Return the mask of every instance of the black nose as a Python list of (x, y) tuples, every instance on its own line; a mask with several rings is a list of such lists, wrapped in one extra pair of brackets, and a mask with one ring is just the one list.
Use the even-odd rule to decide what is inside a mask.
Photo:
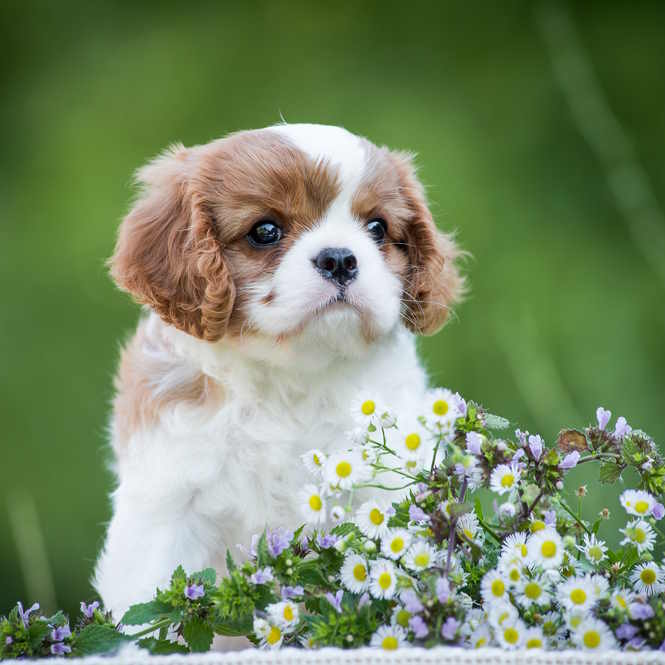
[(343, 286), (355, 279), (358, 273), (357, 260), (349, 248), (324, 248), (313, 261), (314, 265), (324, 278)]

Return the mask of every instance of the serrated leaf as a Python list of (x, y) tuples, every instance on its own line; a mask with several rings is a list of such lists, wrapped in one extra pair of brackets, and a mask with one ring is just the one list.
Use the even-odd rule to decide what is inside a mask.
[(239, 636), (247, 636), (251, 634), (253, 630), (253, 614), (246, 615), (235, 620), (225, 619), (221, 619), (214, 627), (214, 632), (219, 635), (236, 637)]
[(46, 621), (37, 620), (31, 623), (28, 630), (30, 646), (34, 649), (37, 649), (52, 629)]
[(338, 536), (342, 538), (356, 530), (356, 528), (354, 524), (350, 522), (344, 522), (334, 527), (331, 531), (331, 533)]
[(227, 549), (226, 554), (226, 562), (227, 572), (230, 573), (234, 571), (237, 567), (229, 549)]
[(599, 480), (603, 483), (613, 483), (617, 481), (621, 475), (622, 468), (614, 462), (605, 462), (600, 465), (599, 474)]
[(184, 645), (167, 640), (162, 640), (151, 637), (140, 639), (137, 644), (142, 648), (148, 650), (151, 654), (156, 655), (183, 654), (189, 653), (189, 649)]
[(486, 413), (484, 418), (486, 427), (493, 430), (503, 430), (508, 428), (510, 424), (508, 420), (500, 416), (494, 414)]
[[(198, 581), (211, 586), (215, 586), (216, 582), (216, 571), (212, 568), (206, 568), (191, 575), (191, 578)], [(227, 549), (227, 551), (227, 557), (231, 555)]]
[(180, 564), (174, 571), (171, 577), (171, 586), (175, 585), (179, 582), (185, 585), (187, 576), (182, 566)]
[(109, 625), (95, 624), (91, 624), (83, 629), (76, 637), (74, 641), (74, 651), (79, 655), (106, 654), (116, 650), (123, 644), (132, 640), (131, 636), (119, 632)]
[(170, 605), (156, 600), (145, 603), (132, 605), (121, 619), (121, 623), (125, 625), (141, 625), (155, 620), (171, 613), (173, 609)]
[(197, 617), (183, 624), (183, 636), (190, 648), (192, 652), (204, 653), (209, 650), (213, 640), (214, 634), (210, 626), (201, 619)]
[(265, 530), (261, 536), (257, 545), (257, 561), (258, 567), (263, 567), (269, 564), (270, 560), (270, 557), (267, 544), (267, 536)]
[(47, 622), (52, 625), (58, 626), (62, 626), (67, 622), (67, 618), (62, 610), (57, 612), (57, 613), (48, 618), (47, 617)]

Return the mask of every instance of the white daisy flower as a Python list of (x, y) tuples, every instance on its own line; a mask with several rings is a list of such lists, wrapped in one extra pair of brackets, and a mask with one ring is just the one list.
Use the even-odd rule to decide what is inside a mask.
[(565, 623), (570, 631), (577, 631), (579, 627), (583, 622), (588, 614), (578, 610), (574, 610), (566, 613), (564, 616)]
[(380, 396), (364, 390), (357, 393), (351, 403), (351, 412), (353, 420), (361, 427), (367, 428), (371, 423), (375, 426), (380, 426), (380, 415), (388, 410), (383, 405)]
[(397, 452), (400, 457), (408, 459), (421, 460), (429, 458), (430, 463), (433, 452), (433, 447), (431, 443), (431, 434), (415, 419), (410, 419), (403, 423), (400, 421), (398, 429), (391, 432), (387, 435), (389, 442), (389, 446)]
[(386, 506), (374, 500), (369, 500), (362, 504), (358, 509), (356, 513), (355, 520), (356, 524), (363, 534), (370, 538), (379, 538), (387, 534), (389, 530), (388, 523), (389, 517), (386, 513)]
[(381, 551), (383, 555), (391, 559), (396, 560), (400, 558), (408, 549), (411, 542), (411, 534), (405, 529), (390, 529), (383, 537), (381, 541)]
[(313, 449), (300, 456), (308, 472), (316, 476), (322, 476), (324, 465), (327, 458), (323, 452), (317, 449)]
[(499, 629), (495, 631), (496, 638), (500, 645), (505, 649), (512, 650), (521, 648), (524, 644), (526, 635), (526, 627), (524, 623), (521, 619), (508, 620), (502, 623)]
[(508, 585), (507, 581), (497, 569), (487, 572), (484, 576), (481, 583), (481, 592), (484, 602), (491, 606), (501, 601), (505, 602), (508, 601)]
[(326, 518), (326, 507), (325, 498), (321, 489), (311, 484), (306, 484), (299, 493), (299, 497), (301, 508), (301, 513), (307, 523), (314, 524), (319, 524), (325, 522)]
[(636, 567), (631, 575), (630, 579), (638, 593), (643, 593), (649, 596), (663, 592), (665, 589), (665, 573), (662, 568), (653, 562), (647, 562)]
[(477, 516), (473, 511), (462, 515), (458, 520), (456, 524), (456, 529), (458, 533), (464, 536), (469, 540), (479, 545), (482, 545), (484, 538), (484, 533), (481, 528)]
[(399, 625), (390, 626), (384, 625), (379, 627), (372, 637), (370, 642), (370, 646), (380, 648), (389, 651), (408, 646), (406, 631)]
[(517, 487), (521, 474), (521, 470), (516, 463), (509, 464), (500, 464), (494, 469), (490, 477), (490, 488), (500, 495), (513, 491)]
[(521, 581), (517, 589), (516, 596), (516, 600), (522, 607), (527, 608), (533, 605), (537, 605), (541, 606), (548, 605), (550, 601), (549, 592), (551, 587), (549, 580), (544, 575), (534, 574), (529, 578), (524, 577)]
[(530, 517), (529, 526), (529, 530), (532, 534), (543, 530), (547, 528), (547, 524), (543, 520), (536, 517), (532, 514)]
[(629, 514), (641, 517), (645, 517), (650, 515), (656, 503), (655, 499), (652, 495), (645, 491), (639, 490), (626, 490), (621, 494), (620, 499), (621, 504)]
[(642, 519), (636, 519), (628, 523), (624, 529), (619, 529), (620, 532), (624, 534), (625, 538), (621, 541), (620, 545), (634, 545), (637, 549), (639, 554), (652, 550), (656, 539), (656, 535), (649, 523)]
[(355, 554), (348, 554), (345, 558), (340, 571), (341, 582), (349, 591), (359, 594), (367, 590), (370, 581), (367, 561), (361, 555)]
[(468, 636), (467, 643), (470, 648), (477, 649), (489, 646), (491, 639), (491, 633), (490, 628), (486, 625), (480, 625)]
[(266, 606), (266, 611), (273, 624), (280, 628), (285, 633), (292, 632), (295, 628), (299, 619), (299, 613), (298, 606), (294, 603), (290, 601), (283, 601)]
[(516, 557), (523, 561), (526, 561), (528, 553), (526, 543), (528, 535), (526, 532), (516, 532), (506, 537), (502, 543), (501, 547), (502, 555), (505, 554), (511, 557)]
[(599, 599), (606, 596), (609, 588), (609, 583), (607, 579), (604, 575), (600, 574), (591, 574), (590, 577), (596, 599)]
[(505, 624), (508, 624), (513, 622), (519, 618), (518, 610), (507, 600), (500, 600), (495, 603), (491, 603), (488, 615), (488, 620), (491, 626), (497, 631)]
[(404, 565), (408, 568), (415, 571), (422, 571), (434, 566), (438, 563), (438, 559), (436, 551), (430, 544), (423, 540), (419, 540), (410, 546), (404, 558)]
[(500, 557), (498, 567), (499, 570), (505, 578), (511, 588), (516, 586), (523, 580), (525, 571), (523, 561), (517, 557), (509, 557), (504, 554)]
[(276, 649), (280, 647), (283, 641), (284, 634), (278, 626), (272, 625), (264, 619), (255, 617), (253, 627), (256, 636), (260, 641), (260, 646), (263, 648), (269, 648)]
[(628, 611), (630, 604), (633, 602), (635, 597), (634, 594), (629, 591), (622, 589), (620, 589), (613, 592), (610, 599), (611, 606), (623, 611)]
[(346, 513), (344, 507), (336, 505), (331, 508), (330, 515), (331, 519), (334, 523), (338, 523), (342, 521), (345, 517)]
[(573, 632), (571, 636), (575, 644), (585, 650), (598, 652), (610, 650), (616, 648), (616, 641), (611, 631), (604, 622), (594, 618), (588, 618), (581, 622), (576, 631)]
[(368, 478), (370, 474), (369, 468), (365, 462), (363, 462), (361, 454), (357, 449), (347, 451), (334, 453), (329, 456), (324, 465), (324, 477), (327, 483), (332, 487), (338, 487), (343, 490), (347, 490), (351, 488), (354, 483), (360, 482)]
[(549, 569), (558, 568), (563, 561), (564, 549), (564, 545), (562, 540), (558, 533), (552, 528), (546, 528), (531, 535), (527, 541), (528, 555), (528, 562), (533, 565), (538, 565), (545, 569)]
[(533, 627), (527, 629), (524, 633), (524, 647), (527, 649), (545, 649), (547, 644), (542, 628), (538, 627)]
[(556, 635), (558, 631), (560, 623), (561, 618), (558, 612), (552, 611), (542, 615), (542, 628), (544, 633), (549, 636), (552, 637)]
[(566, 580), (557, 587), (557, 598), (560, 604), (570, 611), (588, 612), (595, 604), (597, 599), (593, 583), (588, 575), (583, 577), (573, 577)]
[(409, 621), (413, 614), (407, 610), (404, 606), (398, 604), (395, 607), (391, 616), (391, 626), (398, 625), (407, 630), (408, 630), (409, 626)]
[(425, 397), (425, 408), (427, 420), (432, 423), (440, 430), (444, 432), (451, 431), (457, 418), (461, 415), (458, 406), (458, 401), (454, 394), (448, 389), (439, 388), (428, 391)]
[(583, 553), (591, 564), (597, 565), (607, 557), (606, 554), (607, 548), (604, 541), (597, 539), (595, 534), (590, 535), (586, 533), (584, 535), (583, 544), (576, 548)]
[(395, 568), (391, 561), (384, 559), (378, 559), (372, 563), (370, 573), (370, 594), (376, 598), (389, 599), (394, 595), (397, 581)]

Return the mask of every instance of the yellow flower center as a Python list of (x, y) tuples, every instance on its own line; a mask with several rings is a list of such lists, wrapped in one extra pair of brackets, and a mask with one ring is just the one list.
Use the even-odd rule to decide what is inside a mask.
[(405, 439), (405, 444), (408, 450), (413, 451), (417, 450), (420, 446), (421, 440), (420, 436), (416, 433), (412, 433), (407, 435)]
[(520, 577), (520, 571), (516, 568), (512, 568), (509, 574), (509, 577), (512, 582), (516, 582), (519, 581)]
[(588, 648), (597, 648), (600, 644), (600, 636), (598, 632), (594, 630), (590, 630), (585, 632), (583, 638), (584, 645)]
[(316, 466), (321, 466), (321, 461), (318, 455), (317, 454), (313, 454), (313, 458), (312, 456), (313, 461)]
[(390, 548), (392, 552), (396, 554), (402, 551), (404, 547), (404, 541), (402, 537), (397, 536), (391, 541)]
[(536, 637), (529, 639), (526, 643), (526, 647), (527, 649), (538, 648), (542, 648), (543, 644), (541, 639)]
[(467, 528), (466, 528), (462, 530), (467, 539), (472, 540), (473, 540), (474, 536), (474, 533), (472, 532)]
[(496, 578), (491, 585), (491, 591), (494, 596), (500, 597), (504, 595), (505, 590), (505, 586), (502, 580)]
[(475, 644), (475, 648), (480, 648), (484, 647), (487, 643), (487, 639), (484, 637), (482, 637), (477, 640)]
[(543, 557), (547, 558), (551, 558), (555, 556), (557, 551), (557, 547), (555, 542), (549, 540), (543, 542), (541, 546), (541, 553)]
[(635, 511), (640, 514), (643, 514), (647, 512), (649, 508), (649, 505), (647, 501), (642, 500), (638, 500), (635, 504)]
[(598, 546), (592, 546), (588, 552), (589, 558), (596, 562), (600, 561), (603, 557), (603, 553), (602, 549)]
[(641, 581), (646, 585), (651, 586), (656, 580), (656, 574), (652, 568), (646, 568), (641, 571), (640, 576)]
[(573, 629), (577, 629), (582, 621), (583, 617), (578, 615), (576, 616), (572, 616), (569, 620), (570, 625)]
[(294, 617), (294, 614), (293, 609), (290, 605), (286, 605), (284, 608), (283, 615), (284, 619), (289, 622), (293, 621)]
[(577, 588), (570, 593), (570, 599), (574, 604), (578, 605), (582, 605), (586, 602), (587, 598), (586, 592), (583, 589)]
[(374, 400), (367, 400), (362, 403), (361, 408), (362, 413), (366, 416), (372, 415), (375, 411), (376, 406)]
[(634, 528), (634, 536), (633, 540), (638, 543), (641, 544), (645, 542), (646, 538), (646, 532), (640, 528), (636, 528), (635, 530)]
[(512, 487), (514, 483), (514, 475), (511, 473), (506, 473), (501, 479), (500, 483), (502, 487), (507, 488)]
[(498, 616), (498, 622), (500, 626), (509, 616), (509, 613), (507, 612), (505, 612)]
[(619, 606), (624, 609), (627, 609), (627, 603), (624, 597), (620, 595), (619, 595), (617, 596), (616, 597), (616, 601)]
[(322, 501), (319, 495), (311, 495), (309, 499), (309, 505), (312, 510), (317, 512), (321, 510), (322, 506)]
[(384, 520), (384, 516), (382, 512), (377, 508), (373, 508), (369, 514), (369, 518), (372, 523), (377, 526), (382, 524)]
[(444, 416), (449, 410), (449, 406), (446, 401), (441, 399), (434, 402), (432, 408), (434, 413), (439, 416)]
[(541, 530), (545, 529), (545, 525), (546, 526), (544, 522), (540, 520), (533, 520), (530, 525), (529, 527), (531, 532), (534, 533)]
[(392, 580), (390, 573), (384, 572), (379, 575), (378, 579), (378, 583), (381, 588), (385, 591), (391, 586)]
[(366, 568), (363, 564), (359, 563), (354, 566), (353, 571), (353, 576), (356, 580), (360, 582), (364, 582), (367, 576)]
[(396, 650), (398, 647), (398, 641), (396, 637), (392, 636), (387, 636), (383, 638), (381, 645), (384, 650)]
[(520, 549), (519, 547), (520, 551), (522, 557), (526, 557), (528, 553), (528, 550), (526, 544), (521, 544)]
[(534, 600), (538, 599), (542, 592), (541, 587), (537, 583), (533, 582), (529, 582), (524, 588), (525, 596), (531, 600)]
[(415, 460), (407, 460), (405, 466), (407, 470), (415, 470), (417, 463)]
[(503, 635), (505, 641), (509, 644), (513, 645), (517, 643), (519, 639), (519, 633), (514, 627), (510, 627), (505, 630)]
[(352, 469), (351, 464), (347, 461), (342, 461), (337, 464), (336, 468), (336, 472), (339, 477), (344, 478), (348, 477), (351, 473)]
[(408, 623), (411, 615), (406, 609), (402, 609), (397, 612), (396, 618), (396, 622), (403, 627), (406, 628), (408, 627)]
[(281, 633), (280, 629), (276, 626), (272, 626), (266, 638), (266, 640), (270, 645), (274, 645), (278, 643), (281, 638)]
[(425, 567), (429, 564), (430, 560), (430, 556), (428, 552), (421, 552), (416, 554), (414, 558), (414, 563), (419, 567)]

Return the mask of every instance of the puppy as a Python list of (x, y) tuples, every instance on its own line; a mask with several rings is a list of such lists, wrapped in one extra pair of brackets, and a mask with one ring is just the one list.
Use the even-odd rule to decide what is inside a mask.
[(226, 549), (245, 544), (268, 523), (295, 527), (301, 522), (297, 494), (305, 478), (300, 456), (312, 447), (326, 452), (348, 446), (350, 404), (357, 390), (364, 386), (401, 411), (422, 402), (427, 380), (415, 352), (414, 334), (432, 334), (440, 328), (464, 284), (454, 263), (459, 253), (451, 238), (437, 231), (409, 155), (388, 150), (335, 126), (285, 125), (243, 132), (197, 147), (174, 146), (139, 171), (140, 196), (121, 225), (109, 271), (117, 284), (147, 308), (136, 332), (122, 352), (110, 431), (117, 485), (112, 495), (113, 513), (93, 584), (117, 621), (131, 604), (150, 599), (156, 587), (167, 585), (170, 574), (179, 563), (190, 573), (210, 565), (223, 574)]

